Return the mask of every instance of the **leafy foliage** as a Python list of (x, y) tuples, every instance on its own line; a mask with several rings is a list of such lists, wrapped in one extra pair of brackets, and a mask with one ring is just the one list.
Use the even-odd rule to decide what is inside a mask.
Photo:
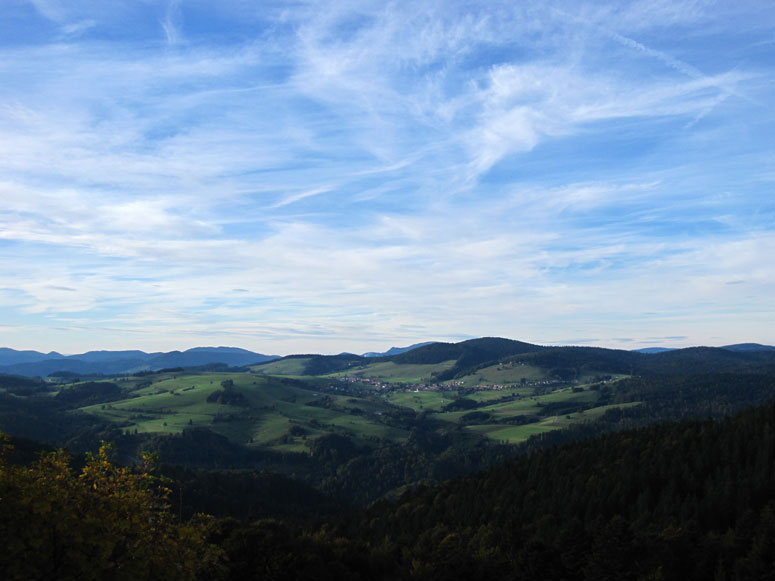
[(167, 509), (167, 489), (153, 475), (153, 458), (146, 456), (146, 463), (135, 472), (115, 465), (108, 459), (109, 447), (102, 446), (99, 452), (88, 456), (81, 473), (76, 475), (70, 467), (70, 456), (62, 451), (43, 454), (40, 459), (29, 467), (10, 465), (0, 458), (0, 543), (5, 548), (0, 554), (0, 576), (7, 579), (189, 579), (208, 569), (217, 574), (218, 551), (207, 543), (205, 526), (200, 523), (177, 523)]

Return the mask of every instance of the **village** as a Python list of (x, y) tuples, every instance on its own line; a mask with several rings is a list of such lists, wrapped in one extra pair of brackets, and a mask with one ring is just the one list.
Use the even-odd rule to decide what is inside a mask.
[[(349, 375), (339, 378), (341, 382), (348, 383), (350, 388), (359, 388), (377, 392), (398, 391), (411, 391), (415, 392), (428, 391), (458, 391), (462, 389), (473, 391), (485, 391), (511, 389), (518, 387), (545, 387), (568, 383), (569, 382), (556, 379), (547, 379), (536, 381), (529, 381), (523, 378), (519, 383), (499, 384), (484, 384), (466, 385), (466, 381), (454, 380), (442, 383), (413, 383), (401, 382), (391, 383), (375, 378), (369, 378), (358, 375)], [(328, 389), (338, 390), (336, 385), (330, 385)], [(344, 386), (340, 386), (341, 391), (348, 391)]]

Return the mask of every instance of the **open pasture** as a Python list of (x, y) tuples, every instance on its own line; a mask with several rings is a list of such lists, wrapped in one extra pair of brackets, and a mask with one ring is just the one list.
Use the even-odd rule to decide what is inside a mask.
[(472, 387), (478, 385), (519, 385), (524, 380), (527, 382), (532, 382), (544, 380), (548, 378), (546, 370), (539, 367), (524, 364), (513, 363), (497, 364), (479, 369), (470, 374), (453, 381), (462, 383), (467, 387)]
[(479, 402), (486, 402), (493, 401), (515, 396), (524, 397), (528, 397), (534, 395), (534, 389), (530, 387), (510, 387), (512, 388), (496, 389), (488, 389), (478, 390), (464, 396), (467, 398), (473, 399)]
[(392, 404), (413, 409), (418, 412), (423, 411), (437, 411), (441, 410), (443, 406), (448, 404), (457, 399), (458, 396), (456, 391), (406, 390), (408, 391), (397, 391), (386, 394), (385, 399)]
[(304, 376), (305, 368), (310, 359), (309, 357), (299, 357), (297, 358), (291, 358), (281, 359), (258, 365), (251, 366), (250, 370), (255, 373), (266, 375)]
[(514, 444), (524, 441), (534, 435), (547, 432), (562, 427), (555, 422), (552, 417), (540, 422), (518, 426), (513, 426), (506, 424), (494, 424), (472, 425), (466, 426), (466, 429), (478, 434), (499, 442), (504, 442)]
[[(521, 385), (507, 388), (470, 391), (466, 389), (392, 391), (384, 395), (371, 394), (359, 395), (330, 393), (326, 388), (331, 379), (313, 378), (303, 384), (291, 378), (250, 373), (214, 373), (184, 374), (171, 373), (130, 379), (120, 384), (130, 392), (126, 399), (82, 408), (82, 410), (119, 424), (130, 433), (179, 433), (190, 427), (206, 427), (238, 444), (282, 451), (307, 452), (309, 441), (327, 433), (346, 433), (363, 446), (376, 440), (406, 441), (408, 431), (387, 425), (388, 414), (398, 406), (418, 412), (431, 412), (434, 418), (457, 425), (496, 441), (519, 442), (534, 434), (599, 417), (606, 410), (593, 408), (581, 412), (548, 414), (546, 406), (554, 404), (594, 404), (600, 393), (596, 391), (566, 388), (539, 395), (534, 387)], [(414, 365), (403, 366), (382, 362), (373, 365), (382, 380), (399, 378), (403, 381), (434, 366)], [(444, 411), (444, 407), (462, 397), (477, 402), (478, 406), (472, 409)], [(224, 391), (223, 382), (230, 382), (237, 399), (207, 401), (212, 394)], [(508, 420), (521, 416), (541, 416), (540, 421), (517, 426), (508, 424)], [(472, 417), (467, 415), (475, 411), (480, 413)]]
[[(477, 407), (475, 411), (488, 413), (495, 420), (531, 414), (539, 415), (546, 404), (565, 402), (570, 403), (592, 403), (597, 400), (598, 396), (597, 392), (587, 390), (579, 392), (574, 392), (568, 388), (541, 395), (520, 395), (518, 399), (514, 399), (510, 401), (496, 401), (489, 405)], [(440, 413), (435, 416), (443, 420), (457, 422), (461, 421), (462, 417), (474, 410), (460, 410)], [(475, 399), (472, 395), (467, 397)]]
[[(306, 451), (305, 441), (333, 431), (350, 433), (356, 440), (366, 443), (375, 437), (401, 441), (407, 437), (407, 432), (386, 425), (379, 418), (392, 407), (381, 399), (329, 394), (300, 387), (280, 378), (250, 374), (213, 373), (181, 376), (170, 376), (135, 390), (124, 400), (84, 407), (83, 411), (123, 425), (129, 432), (148, 433), (179, 433), (188, 427), (203, 426), (225, 436), (236, 443), (288, 451)], [(222, 381), (233, 381), (233, 390), (242, 397), (241, 402), (225, 403), (207, 400), (214, 392), (223, 391)]]
[(452, 360), (436, 364), (398, 364), (390, 361), (384, 362), (378, 362), (353, 368), (346, 371), (334, 373), (331, 377), (352, 376), (357, 376), (390, 383), (406, 383), (413, 384), (428, 383), (432, 381), (432, 374), (451, 368), (456, 363)]

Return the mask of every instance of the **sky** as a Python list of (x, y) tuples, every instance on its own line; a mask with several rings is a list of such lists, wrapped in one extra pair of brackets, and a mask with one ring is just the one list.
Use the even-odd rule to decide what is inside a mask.
[(775, 345), (775, 11), (769, 1), (424, 1), (420, 2), (192, 0), (0, 0), (0, 346), (72, 353), (95, 349), (181, 350), (196, 346), (229, 345), (269, 354), (363, 352), (427, 341), (499, 336), (540, 344), (586, 345), (626, 349), (756, 342)]

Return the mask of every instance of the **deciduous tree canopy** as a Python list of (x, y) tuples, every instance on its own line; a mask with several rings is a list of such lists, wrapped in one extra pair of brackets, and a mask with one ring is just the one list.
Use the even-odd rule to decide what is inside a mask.
[(136, 471), (114, 465), (108, 458), (109, 446), (102, 446), (98, 453), (89, 455), (79, 474), (71, 468), (69, 455), (62, 451), (43, 454), (39, 460), (28, 467), (10, 465), (4, 460), (9, 448), (3, 435), (3, 452), (0, 456), (0, 546), (0, 577), (10, 579), (190, 579), (214, 566), (218, 551), (205, 541), (206, 522), (178, 523), (170, 513), (166, 501), (167, 491), (162, 482), (153, 475), (153, 458), (146, 456), (146, 463)]

